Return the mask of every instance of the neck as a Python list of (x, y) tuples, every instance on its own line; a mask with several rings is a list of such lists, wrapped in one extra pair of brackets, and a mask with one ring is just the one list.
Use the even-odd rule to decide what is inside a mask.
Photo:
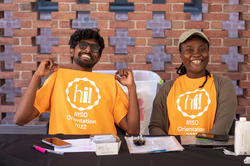
[(92, 68), (84, 68), (79, 65), (75, 63), (72, 64), (72, 69), (83, 71), (85, 71), (92, 72)]
[(205, 71), (201, 73), (191, 73), (187, 72), (187, 76), (190, 78), (200, 78), (206, 76), (206, 71)]

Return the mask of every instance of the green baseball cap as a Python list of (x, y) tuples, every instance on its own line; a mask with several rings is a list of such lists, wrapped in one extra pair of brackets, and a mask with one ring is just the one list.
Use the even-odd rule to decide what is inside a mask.
[(198, 35), (199, 36), (205, 40), (209, 43), (209, 41), (206, 35), (202, 32), (198, 30), (192, 29), (193, 30), (184, 31), (186, 32), (182, 33), (179, 39), (178, 44), (178, 49), (183, 42), (184, 42), (190, 37), (194, 35)]

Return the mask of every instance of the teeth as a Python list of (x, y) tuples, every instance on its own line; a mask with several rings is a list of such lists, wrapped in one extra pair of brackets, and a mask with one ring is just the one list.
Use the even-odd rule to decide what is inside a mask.
[(193, 60), (192, 63), (196, 64), (200, 64), (201, 62), (201, 60)]
[(90, 60), (90, 57), (88, 55), (84, 54), (83, 55), (82, 53), (81, 58), (89, 58)]

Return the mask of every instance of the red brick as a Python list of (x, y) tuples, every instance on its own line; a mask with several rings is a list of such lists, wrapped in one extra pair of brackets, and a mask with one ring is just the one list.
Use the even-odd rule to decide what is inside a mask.
[(210, 47), (209, 51), (210, 55), (221, 55), (229, 53), (228, 52), (228, 48), (221, 47), (219, 48)]
[(95, 10), (95, 5), (87, 4), (74, 4), (70, 7), (73, 8), (70, 10), (75, 11), (86, 11), (86, 9), (91, 11), (94, 10)]
[(168, 11), (165, 15), (165, 19), (168, 20), (183, 20), (181, 21), (185, 20), (189, 20), (190, 18), (190, 13), (182, 13), (184, 12), (176, 13), (168, 13)]
[(240, 106), (249, 106), (250, 104), (250, 99), (242, 98), (238, 98), (238, 102)]
[(17, 70), (21, 71), (25, 71), (36, 70), (37, 66), (35, 63), (15, 63), (14, 66), (14, 70), (17, 71)]
[(240, 81), (239, 86), (241, 88), (249, 88), (250, 90), (250, 81)]
[[(182, 63), (182, 61), (180, 57), (180, 55), (175, 55), (177, 56), (172, 56), (171, 63), (174, 64), (178, 63)], [(168, 51), (168, 48), (167, 49)]]
[(127, 22), (126, 20), (126, 22), (122, 21), (111, 21), (110, 24), (110, 28), (127, 28), (134, 29), (135, 27), (135, 23), (131, 21)]
[(152, 31), (150, 30), (129, 30), (128, 32), (128, 36), (131, 37), (152, 37)]
[(135, 58), (135, 63), (146, 63), (146, 59), (145, 55), (136, 55)]
[(172, 21), (171, 25), (172, 27), (172, 29), (183, 29), (184, 25), (183, 21)]
[(144, 38), (137, 38), (139, 37), (135, 38), (135, 45), (138, 46), (145, 46), (146, 44), (146, 39)]
[(37, 47), (33, 46), (24, 46), (18, 47), (14, 46), (13, 48), (13, 52), (18, 53), (37, 53)]
[(245, 31), (242, 30), (240, 31), (239, 32), (239, 38), (250, 38), (250, 31), (247, 31), (243, 30)]
[(238, 72), (231, 72), (229, 73), (230, 72), (223, 74), (227, 76), (232, 80), (246, 80), (247, 76), (246, 78), (246, 73)]
[(184, 10), (184, 4), (174, 4), (173, 3), (171, 12), (183, 12)]
[(13, 79), (14, 77), (14, 73), (13, 72), (9, 72), (5, 71), (5, 72), (0, 71), (0, 79)]
[(109, 21), (105, 20), (99, 20), (98, 23), (98, 28), (101, 29), (105, 29), (109, 28)]
[(172, 7), (168, 4), (147, 4), (146, 7), (146, 11), (163, 11), (170, 12), (171, 8), (169, 7)]
[(245, 39), (224, 39), (224, 43), (223, 41), (224, 46), (247, 46), (247, 40)]
[(69, 55), (60, 55), (59, 58), (59, 62), (62, 63), (70, 63), (71, 61), (71, 56)]
[(129, 12), (128, 15), (128, 20), (152, 20), (152, 12), (148, 13), (133, 13)]
[(13, 34), (14, 36), (23, 37), (33, 36), (37, 36), (38, 32), (37, 29), (15, 29), (13, 32)]
[(34, 28), (50, 28), (52, 24), (53, 23), (49, 20), (37, 20), (39, 21), (35, 21), (33, 22)]
[(1, 45), (18, 45), (19, 43), (18, 39), (16, 38), (10, 38), (4, 37), (0, 37), (0, 41)]
[(67, 47), (59, 46), (52, 46), (52, 54), (61, 54), (70, 53), (70, 49), (67, 45)]
[(22, 3), (24, 4), (19, 4), (19, 11), (31, 11), (32, 10), (32, 6), (31, 3)]
[(240, 2), (243, 4), (250, 4), (250, 0), (241, 0)]
[(98, 12), (92, 11), (91, 14), (91, 18), (94, 20), (114, 20), (115, 16), (115, 13), (114, 12), (110, 13), (112, 12), (102, 12), (101, 14)]
[(139, 4), (135, 3), (134, 6), (134, 11), (145, 11), (145, 7), (146, 9), (145, 4)]
[(225, 5), (224, 8), (224, 12), (247, 12), (248, 10), (248, 6), (244, 5)]
[(244, 94), (246, 97), (250, 97), (250, 89), (246, 89), (244, 92)]
[(227, 31), (217, 30), (206, 30), (202, 31), (207, 35), (208, 38), (223, 38), (228, 37), (228, 32)]
[(217, 65), (209, 64), (207, 67), (208, 70), (212, 72), (218, 72), (216, 71), (220, 72), (224, 71), (222, 72), (227, 72), (228, 70), (228, 69), (227, 65), (222, 65), (224, 64), (220, 65)]
[(146, 27), (146, 23), (147, 25), (146, 21), (136, 21), (136, 28), (139, 29), (145, 29)]
[(32, 62), (33, 57), (32, 59), (33, 56), (31, 55), (22, 55), (21, 57), (21, 61), (24, 62)]
[(93, 69), (94, 70), (115, 70), (115, 68), (114, 64), (96, 64)]
[(70, 7), (69, 4), (65, 4), (64, 2), (64, 4), (60, 3), (58, 3), (58, 10), (62, 12), (62, 11), (69, 12), (70, 11)]
[(20, 19), (21, 19), (36, 20), (38, 17), (38, 12), (14, 12), (13, 14), (13, 18)]
[(178, 54), (179, 56), (179, 51), (177, 47), (168, 47), (166, 50), (167, 55), (168, 54), (173, 54), (171, 55), (175, 54)]
[(172, 40), (171, 39), (159, 38), (153, 38), (148, 40), (148, 45), (153, 45), (151, 46), (158, 45), (162, 45), (171, 46), (172, 44)]
[(48, 54), (39, 54), (37, 55), (33, 57), (35, 58), (33, 58), (35, 62), (39, 62), (46, 59), (53, 59), (56, 64), (57, 62), (57, 56), (56, 55)]
[(12, 105), (0, 105), (0, 112), (15, 112), (15, 107)]
[(22, 37), (21, 40), (20, 45), (32, 45), (33, 43), (32, 38), (30, 37)]
[(18, 5), (16, 4), (11, 3), (13, 4), (11, 4), (7, 3), (9, 4), (5, 3), (7, 4), (1, 3), (0, 7), (0, 11), (17, 11), (18, 9)]
[(21, 79), (26, 80), (24, 79), (29, 79), (29, 81), (32, 77), (32, 71), (24, 71), (22, 72), (21, 73)]
[(248, 48), (242, 48), (240, 49), (241, 51), (240, 50), (241, 54), (246, 54), (250, 55), (250, 48), (246, 47)]
[(102, 53), (103, 54), (113, 54), (114, 52), (114, 47), (107, 47), (109, 46), (105, 47), (105, 48)]
[(71, 24), (69, 20), (61, 20), (63, 21), (59, 21), (59, 27), (62, 28), (71, 28)]
[(222, 29), (222, 22), (211, 22), (211, 28), (214, 29)]
[(214, 47), (221, 46), (222, 46), (222, 39), (217, 39), (219, 38), (214, 39), (216, 38), (211, 38), (210, 40), (209, 38), (210, 46)]
[(215, 55), (211, 56), (210, 54), (211, 63), (221, 63), (221, 56), (219, 55)]
[(65, 29), (52, 29), (52, 36), (63, 37), (68, 37), (68, 38), (76, 31), (73, 29), (67, 30)]
[(242, 72), (249, 72), (250, 70), (250, 65), (248, 64), (242, 64), (239, 66), (239, 70)]
[(100, 11), (109, 11), (109, 4), (107, 3), (103, 4), (95, 4), (97, 5), (97, 9)]
[(21, 23), (21, 27), (24, 28), (32, 28), (32, 21), (27, 20), (23, 20)]
[(225, 20), (229, 20), (229, 14), (219, 13), (221, 14), (218, 14), (210, 13), (206, 14), (207, 13), (203, 14), (203, 19), (204, 21), (209, 20), (214, 21), (215, 20), (219, 20), (224, 21)]
[(76, 16), (75, 12), (67, 12), (69, 13), (65, 12), (51, 12), (52, 19), (63, 19), (61, 20), (66, 19), (76, 19)]
[(132, 56), (124, 55), (114, 55), (116, 56), (112, 56), (111, 55), (110, 60), (112, 63), (117, 62), (124, 62), (129, 63), (133, 62), (133, 57)]
[(110, 57), (109, 59), (110, 55), (108, 55), (102, 54), (100, 59), (98, 63), (110, 63)]
[(28, 87), (29, 83), (30, 83), (30, 79), (26, 80), (14, 80), (14, 86), (17, 87)]
[(211, 4), (209, 7), (209, 12), (213, 13), (214, 12), (222, 12), (222, 5), (218, 4)]
[(152, 52), (152, 48), (150, 47), (130, 47), (129, 45), (128, 49), (128, 53), (131, 54), (139, 54), (144, 53), (146, 55), (147, 54), (151, 54)]
[(185, 29), (208, 29), (209, 27), (209, 26), (208, 22), (186, 22), (185, 25)]
[(150, 64), (128, 64), (128, 68), (132, 69), (133, 70), (152, 70), (152, 65)]
[(246, 111), (245, 107), (239, 106), (238, 107), (236, 111), (236, 114), (244, 115), (246, 112)]

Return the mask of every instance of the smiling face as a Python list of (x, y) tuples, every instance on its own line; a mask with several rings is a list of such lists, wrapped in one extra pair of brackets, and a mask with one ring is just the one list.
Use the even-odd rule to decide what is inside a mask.
[(207, 43), (199, 37), (197, 36), (193, 36), (191, 37), (183, 43), (181, 44), (180, 49), (181, 47), (180, 52), (182, 61), (185, 67), (187, 72), (187, 76), (191, 78), (198, 78), (204, 76), (205, 76), (205, 72), (209, 59), (209, 48)]
[(94, 66), (99, 60), (100, 59), (99, 52), (100, 47), (97, 42), (93, 39), (89, 39), (87, 40), (81, 40), (77, 45), (75, 48), (76, 49), (71, 49), (71, 55), (73, 58), (74, 63), (78, 65), (85, 70), (91, 71)]

